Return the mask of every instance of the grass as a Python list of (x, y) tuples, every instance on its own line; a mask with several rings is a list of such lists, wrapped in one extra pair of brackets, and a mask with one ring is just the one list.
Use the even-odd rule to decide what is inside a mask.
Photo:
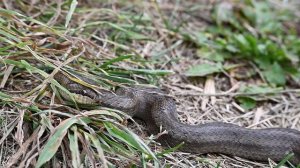
[[(204, 59), (213, 62), (209, 64), (196, 65), (188, 70), (186, 74), (189, 76), (204, 76), (218, 72), (228, 71), (249, 65), (253, 67), (246, 67), (250, 73), (235, 76), (238, 79), (259, 76), (262, 80), (261, 84), (263, 89), (267, 86), (271, 86), (271, 88), (289, 85), (288, 83), (299, 83), (300, 70), (299, 69), (299, 40), (296, 28), (290, 21), (293, 18), (298, 18), (297, 13), (290, 9), (288, 4), (285, 6), (279, 2), (274, 2), (274, 5), (270, 2), (254, 1), (246, 1), (239, 3), (222, 2), (212, 8), (212, 24), (203, 32), (195, 32), (191, 34), (181, 33), (190, 41), (194, 42), (198, 47), (198, 55)], [(230, 59), (231, 65), (226, 65)], [(239, 64), (238, 62), (244, 62), (244, 65)], [(250, 98), (251, 101), (256, 101)], [(260, 92), (258, 88), (257, 92)]]
[[(186, 167), (196, 166), (227, 167), (239, 164), (245, 167), (258, 166), (265, 167), (259, 163), (236, 162), (229, 158), (206, 158), (174, 152), (175, 149), (158, 150), (157, 143), (150, 137), (139, 136), (127, 126), (125, 120), (128, 116), (121, 112), (96, 106), (91, 108), (80, 109), (77, 105), (71, 102), (65, 102), (57, 96), (57, 89), (65, 89), (52, 78), (56, 71), (81, 72), (105, 89), (114, 90), (117, 86), (127, 84), (149, 84), (158, 85), (164, 82), (171, 90), (179, 83), (178, 92), (182, 88), (188, 87), (196, 81), (215, 76), (226, 76), (232, 81), (236, 80), (247, 83), (232, 94), (235, 101), (246, 110), (254, 109), (264, 102), (274, 101), (279, 93), (291, 93), (286, 88), (298, 93), (300, 75), (299, 62), (299, 35), (296, 28), (299, 15), (293, 2), (285, 4), (280, 1), (259, 1), (225, 2), (214, 4), (204, 2), (197, 4), (178, 1), (172, 3), (135, 1), (131, 4), (126, 1), (111, 2), (107, 1), (96, 2), (92, 1), (86, 2), (76, 0), (35, 2), (19, 0), (11, 3), (6, 2), (1, 5), (0, 14), (0, 70), (1, 81), (0, 102), (1, 106), (0, 119), (0, 166), (17, 166), (54, 167), (58, 164), (69, 167), (95, 167), (100, 164), (106, 167), (120, 167), (124, 164), (133, 167), (165, 167), (169, 166)], [(297, 120), (296, 117), (285, 122), (291, 124)], [(167, 75), (170, 77), (162, 82), (161, 78)], [(198, 104), (195, 100), (185, 103), (189, 103)], [(278, 164), (282, 166), (287, 159)], [(238, 120), (241, 124), (246, 122)], [(180, 64), (185, 61), (189, 63)], [(246, 121), (248, 125), (253, 124)]]
[[(13, 131), (18, 135), (16, 140), (20, 147), (11, 158), (2, 162), (8, 167), (15, 165), (22, 167), (30, 165), (32, 160), (36, 160), (35, 167), (40, 167), (45, 164), (49, 166), (61, 163), (66, 166), (83, 167), (90, 165), (95, 166), (101, 162), (104, 167), (111, 167), (116, 164), (114, 159), (108, 159), (116, 157), (128, 160), (128, 164), (149, 166), (149, 164), (158, 167), (159, 163), (155, 153), (138, 136), (123, 125), (125, 115), (122, 113), (107, 109), (101, 109), (89, 111), (82, 111), (75, 108), (70, 110), (64, 106), (60, 107), (54, 100), (54, 95), (56, 88), (65, 89), (53, 79), (53, 74), (60, 70), (74, 71), (74, 66), (81, 66), (77, 69), (82, 71), (86, 69), (101, 87), (110, 88), (122, 84), (138, 82), (128, 77), (142, 78), (146, 81), (151, 79), (154, 83), (158, 75), (168, 74), (170, 71), (147, 69), (142, 60), (135, 55), (113, 55), (107, 54), (107, 57), (97, 58), (91, 53), (96, 53), (99, 49), (96, 44), (75, 36), (71, 37), (66, 32), (77, 2), (72, 0), (65, 24), (51, 27), (37, 20), (42, 18), (34, 19), (12, 10), (1, 9), (0, 13), (2, 17), (1, 30), (1, 51), (3, 55), (1, 59), (2, 77), (9, 76), (20, 76), (15, 78), (16, 81), (26, 77), (32, 81), (31, 87), (19, 85), (31, 91), (18, 95), (13, 95), (13, 86), (8, 86), (7, 93), (1, 93), (1, 102), (2, 108), (14, 107), (21, 111), (11, 123), (6, 123), (8, 127), (4, 129), (1, 142), (11, 138)], [(136, 39), (142, 37), (137, 33), (127, 30), (112, 23), (107, 23), (112, 29), (124, 34), (129, 38)], [(135, 64), (132, 68), (113, 65), (121, 61), (127, 61)], [(29, 125), (30, 130), (24, 130), (24, 124)], [(123, 52), (122, 48), (117, 47), (116, 50)], [(30, 137), (25, 140), (25, 135)], [(77, 33), (75, 29), (73, 34)], [(32, 155), (38, 151), (38, 154)]]

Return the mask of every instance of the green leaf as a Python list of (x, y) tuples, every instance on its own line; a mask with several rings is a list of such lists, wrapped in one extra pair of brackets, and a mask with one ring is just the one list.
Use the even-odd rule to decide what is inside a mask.
[(270, 68), (264, 71), (263, 72), (264, 77), (266, 78), (269, 83), (275, 85), (275, 86), (280, 85), (280, 86), (285, 85), (286, 81), (285, 77), (285, 73), (281, 66), (276, 62), (270, 67)]
[(202, 32), (198, 32), (194, 34), (194, 37), (197, 42), (198, 45), (205, 45), (207, 43), (208, 39), (207, 34)]
[(294, 78), (292, 79), (298, 83), (300, 83), (300, 70), (297, 70), (297, 72), (291, 74), (291, 77)]
[[(154, 69), (155, 70), (149, 69), (142, 69), (128, 68), (124, 68), (111, 65), (112, 66), (108, 66), (111, 68), (124, 70), (129, 71), (130, 71), (135, 74), (142, 74), (157, 75), (166, 75), (173, 74), (174, 72), (170, 70), (160, 70), (156, 69), (158, 70)], [(109, 72), (111, 72), (110, 70)]]
[(112, 27), (127, 34), (130, 38), (130, 39), (137, 40), (149, 40), (150, 38), (142, 34), (128, 30), (116, 24), (109, 22), (104, 22), (106, 23)]
[[(109, 110), (89, 110), (91, 111), (84, 112), (83, 115), (86, 116), (96, 116), (94, 115), (101, 116), (105, 116), (114, 117), (112, 118), (116, 119), (121, 122), (124, 120), (119, 114), (122, 114), (122, 112), (115, 111)], [(84, 117), (83, 119), (85, 119)]]
[(191, 77), (197, 77), (195, 76), (201, 77), (211, 74), (218, 72), (221, 72), (222, 68), (221, 69), (221, 65), (202, 64), (198, 65), (192, 67), (186, 71), (185, 75)]
[[(104, 75), (106, 74), (100, 75), (98, 76), (100, 76), (104, 79), (107, 79), (115, 82), (124, 83), (133, 84), (137, 84), (137, 81), (124, 77), (120, 77), (120, 75), (114, 75), (114, 71), (110, 71), (110, 75)], [(94, 74), (97, 74), (94, 72), (93, 70)]]
[(10, 99), (11, 97), (11, 96), (4, 93), (0, 91), (0, 99)]
[(273, 92), (275, 93), (283, 89), (281, 88), (275, 88), (264, 85), (252, 85), (250, 86), (242, 86), (239, 90), (239, 92), (244, 93), (251, 93), (249, 94), (253, 93), (258, 94), (273, 93)]
[[(261, 86), (255, 85), (252, 85), (248, 86), (244, 86), (240, 87), (239, 92), (241, 93), (250, 94), (246, 96), (242, 96), (240, 97), (245, 97), (250, 98), (256, 101), (260, 101), (267, 100), (272, 97), (274, 97), (276, 96), (278, 92), (283, 90), (283, 88), (279, 87), (276, 88), (267, 86), (268, 85), (259, 85)], [(248, 104), (251, 104), (250, 100), (244, 100), (246, 101), (247, 105), (244, 105), (250, 107), (252, 106)], [(244, 102), (240, 102), (242, 103)], [(265, 96), (262, 96), (263, 95)]]
[(65, 27), (67, 27), (75, 10), (78, 3), (77, 0), (72, 0), (70, 7), (70, 8), (66, 17)]
[(95, 148), (97, 149), (98, 155), (98, 156), (101, 160), (104, 167), (108, 167), (110, 164), (108, 160), (106, 160), (101, 144), (98, 138), (94, 135), (92, 135), (88, 133), (84, 132), (85, 136), (89, 137), (92, 142), (93, 143)]
[(150, 155), (152, 158), (156, 160), (156, 158), (155, 156), (147, 145), (142, 141), (141, 141), (139, 137), (133, 133), (129, 131), (124, 132), (126, 131), (121, 130), (117, 127), (111, 123), (107, 122), (104, 122), (104, 125), (107, 130), (109, 133), (110, 134), (115, 137), (129, 145), (141, 151), (146, 154)]
[(203, 47), (204, 48), (197, 49), (197, 56), (210, 60), (215, 61), (222, 62), (224, 61), (224, 57), (222, 53), (218, 52), (215, 50), (209, 48)]
[(132, 55), (123, 55), (118, 57), (117, 57), (109, 60), (104, 63), (99, 67), (104, 68), (105, 68), (109, 65), (111, 65), (116, 62), (120, 62), (126, 59), (128, 59), (132, 57)]
[(77, 168), (81, 167), (80, 153), (78, 143), (78, 136), (77, 138), (78, 134), (76, 125), (75, 127), (74, 125), (71, 129), (73, 130), (74, 134), (71, 134), (69, 131), (68, 135), (70, 151), (71, 152), (72, 164), (73, 167), (79, 167)]
[(169, 154), (177, 150), (184, 145), (184, 142), (183, 142), (179, 144), (174, 147), (168, 149), (161, 152), (156, 155), (158, 156), (164, 156), (165, 154)]
[[(280, 162), (281, 163), (279, 163), (273, 168), (280, 168), (284, 165), (285, 165), (286, 162), (292, 158), (295, 157), (294, 154), (295, 153), (290, 153), (286, 155)], [(300, 165), (298, 165), (297, 168), (299, 168)]]
[(247, 52), (251, 51), (249, 42), (248, 41), (245, 36), (246, 35), (239, 34), (238, 35), (234, 35), (233, 38), (235, 41), (234, 41), (236, 44), (240, 52)]
[(226, 2), (223, 2), (216, 6), (215, 11), (215, 16), (214, 16), (216, 21), (219, 26), (224, 22), (230, 22), (234, 17), (232, 7), (233, 7), (230, 3)]
[(8, 10), (1, 8), (0, 9), (0, 15), (6, 18), (10, 18), (10, 17), (12, 18), (19, 17), (19, 19), (21, 18), (36, 24), (41, 25), (43, 29), (47, 30), (60, 36), (60, 37), (64, 37), (59, 32), (52, 28), (48, 26), (44, 23), (34, 19), (32, 17), (28, 17), (17, 12), (16, 11)]
[(181, 43), (182, 45), (182, 41), (180, 40), (178, 41), (177, 42), (166, 49), (164, 50), (160, 50), (159, 52), (155, 52), (151, 53), (151, 59), (153, 60), (157, 60), (161, 59), (162, 56), (178, 47)]
[(104, 122), (104, 124), (106, 128), (110, 134), (127, 143), (133, 147), (137, 148), (138, 149), (144, 150), (144, 149), (140, 147), (139, 143), (131, 136), (129, 135), (125, 132), (121, 130), (112, 124), (108, 122)]
[(60, 123), (55, 129), (55, 131), (53, 135), (49, 138), (45, 146), (42, 150), (39, 156), (36, 166), (36, 168), (38, 168), (40, 167), (51, 159), (54, 155), (60, 146), (63, 139), (67, 133), (68, 129), (74, 124), (78, 122), (78, 119), (74, 117), (70, 118), (69, 118)]
[(104, 149), (108, 148), (106, 149), (112, 150), (117, 153), (122, 154), (126, 156), (128, 156), (136, 154), (129, 150), (124, 147), (126, 146), (124, 146), (120, 143), (115, 142), (106, 136), (107, 135), (101, 134), (99, 139), (103, 145), (102, 149), (103, 148)]
[(17, 43), (21, 42), (19, 38), (13, 34), (7, 32), (0, 29), (0, 35), (4, 36), (9, 39), (6, 40), (11, 39), (9, 40), (14, 40), (14, 42), (9, 42), (10, 44), (14, 44), (16, 41)]
[(33, 66), (26, 61), (24, 60), (16, 61), (8, 59), (3, 59), (3, 62), (8, 64), (15, 65), (20, 68), (24, 68), (30, 73), (38, 73), (45, 77), (47, 77), (47, 73)]
[(238, 97), (237, 99), (243, 109), (248, 110), (253, 109), (256, 105), (256, 101), (253, 99), (249, 97)]

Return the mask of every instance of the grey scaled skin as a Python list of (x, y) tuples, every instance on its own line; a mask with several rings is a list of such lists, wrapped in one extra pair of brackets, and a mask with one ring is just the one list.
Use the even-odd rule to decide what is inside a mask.
[[(103, 106), (117, 109), (125, 112), (129, 115), (145, 120), (149, 133), (154, 134), (159, 133), (160, 129), (165, 130), (169, 133), (161, 136), (159, 139), (167, 143), (172, 147), (184, 142), (184, 145), (178, 150), (194, 153), (204, 154), (207, 153), (218, 153), (245, 158), (253, 160), (266, 162), (269, 158), (275, 161), (280, 161), (288, 154), (294, 154), (290, 162), (295, 165), (300, 164), (300, 131), (294, 129), (284, 128), (250, 129), (245, 128), (232, 124), (220, 122), (216, 122), (198, 125), (192, 125), (184, 124), (178, 121), (175, 101), (171, 98), (165, 95), (161, 90), (154, 88), (137, 87), (119, 88), (115, 93), (104, 91), (96, 91), (92, 89), (76, 83), (60, 73), (55, 75), (55, 79), (72, 92), (78, 94), (83, 94)], [(82, 77), (78, 76), (81, 79), (91, 84), (95, 83)]]

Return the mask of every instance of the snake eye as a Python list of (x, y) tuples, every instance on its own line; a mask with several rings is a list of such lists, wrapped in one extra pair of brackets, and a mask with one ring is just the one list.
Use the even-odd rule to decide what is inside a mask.
[(87, 91), (85, 90), (80, 90), (79, 93), (86, 96), (87, 95)]

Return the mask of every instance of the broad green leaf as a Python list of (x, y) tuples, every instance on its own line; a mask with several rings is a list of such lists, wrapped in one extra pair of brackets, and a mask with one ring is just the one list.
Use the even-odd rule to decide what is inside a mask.
[(233, 18), (234, 17), (233, 13), (233, 9), (232, 9), (233, 7), (231, 3), (227, 2), (223, 2), (223, 3), (218, 4), (215, 9), (215, 19), (217, 23), (218, 26), (219, 24), (219, 26), (224, 22), (230, 22)]
[(108, 122), (104, 122), (104, 124), (108, 132), (112, 135), (116, 137), (124, 142), (125, 142), (133, 147), (138, 148), (136, 149), (144, 150), (142, 151), (146, 152), (134, 138), (122, 130), (121, 130), (112, 124)]
[(264, 71), (263, 72), (264, 77), (265, 77), (270, 84), (282, 86), (283, 85), (285, 85), (286, 81), (285, 76), (286, 78), (285, 73), (281, 66), (276, 62), (270, 67), (270, 68)]
[(239, 51), (237, 47), (237, 46), (230, 44), (228, 44), (225, 48), (226, 50), (232, 53), (237, 53)]
[(239, 35), (234, 35), (233, 38), (234, 39), (237, 46), (239, 50), (242, 54), (249, 53), (249, 50), (251, 53), (251, 47), (248, 41), (244, 35), (242, 34), (237, 34)]
[(281, 24), (279, 20), (281, 14), (282, 15), (284, 14), (282, 13), (280, 14), (275, 12), (280, 11), (277, 9), (278, 10), (273, 10), (272, 11), (271, 6), (269, 3), (262, 1), (253, 1), (254, 11), (256, 16), (255, 17), (256, 21), (255, 25), (254, 25), (257, 30), (263, 33), (273, 32), (273, 33), (277, 31), (277, 32), (281, 31)]
[(296, 81), (298, 83), (300, 83), (300, 70), (296, 70), (298, 71), (296, 73), (292, 73), (291, 76), (295, 82)]
[(104, 152), (102, 148), (102, 146), (98, 138), (94, 135), (89, 134), (85, 132), (84, 131), (85, 136), (88, 136), (92, 142), (94, 146), (97, 150), (98, 156), (102, 161), (103, 166), (106, 167), (110, 167), (108, 166), (112, 164), (106, 159), (106, 158), (104, 154)]
[(127, 144), (137, 149), (138, 149), (144, 153), (149, 155), (154, 159), (156, 159), (155, 155), (152, 152), (146, 144), (145, 145), (143, 141), (141, 141), (139, 137), (133, 133), (129, 131), (124, 131), (119, 129), (119, 128), (112, 124), (108, 122), (104, 122), (104, 125), (108, 132), (113, 136), (117, 138)]
[[(103, 134), (101, 134), (100, 137), (101, 137), (100, 139), (101, 143), (105, 145), (105, 147), (110, 149), (110, 150), (112, 149), (117, 153), (128, 156), (135, 155), (136, 155), (136, 153), (131, 151), (127, 149), (121, 144), (113, 141), (105, 135)], [(104, 146), (103, 148), (105, 149)]]
[(197, 38), (195, 39), (197, 42), (197, 44), (203, 46), (201, 45), (206, 45), (208, 41), (208, 34), (207, 34), (203, 32), (197, 32), (196, 34), (195, 32), (194, 38)]
[(253, 99), (249, 97), (238, 97), (237, 99), (243, 109), (248, 110), (253, 109), (256, 105), (256, 101)]
[(283, 89), (281, 88), (276, 88), (270, 87), (266, 85), (260, 85), (262, 86), (256, 85), (252, 85), (248, 86), (242, 86), (239, 90), (239, 92), (244, 93), (251, 93), (249, 94), (253, 93), (258, 94), (275, 93), (279, 91)]
[(221, 52), (217, 52), (216, 50), (204, 47), (203, 48), (197, 49), (197, 56), (202, 57), (200, 58), (205, 58), (205, 59), (214, 61), (223, 62), (224, 60), (224, 54), (223, 56)]
[(196, 65), (192, 67), (186, 71), (185, 75), (191, 77), (197, 77), (195, 76), (201, 77), (211, 74), (218, 72), (222, 72), (220, 71), (222, 70), (220, 65), (203, 64), (199, 64), (201, 65)]
[[(282, 88), (278, 87), (277, 88), (271, 87), (267, 85), (251, 85), (249, 86), (244, 86), (240, 87), (239, 92), (240, 93), (245, 93), (245, 96), (240, 96), (238, 97), (238, 101), (243, 104), (244, 108), (250, 108), (253, 106), (254, 106), (254, 101), (260, 101), (268, 100), (268, 99), (276, 97), (279, 94), (275, 94), (282, 90)], [(251, 100), (255, 100), (253, 101)]]
[(46, 144), (42, 150), (39, 156), (36, 166), (36, 168), (40, 168), (40, 167), (51, 159), (54, 155), (60, 146), (63, 139), (67, 133), (68, 129), (74, 124), (78, 122), (78, 119), (74, 117), (70, 118), (69, 118), (60, 123), (55, 129), (55, 131), (53, 135), (49, 138)]

